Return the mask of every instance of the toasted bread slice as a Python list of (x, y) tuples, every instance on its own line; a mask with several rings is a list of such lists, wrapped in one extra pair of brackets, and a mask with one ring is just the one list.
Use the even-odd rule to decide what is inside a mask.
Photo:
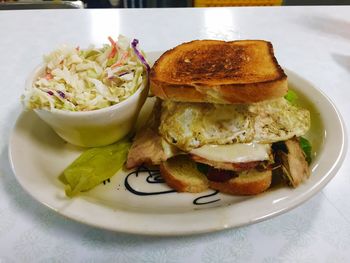
[(151, 70), (150, 77), (151, 92), (162, 99), (189, 102), (232, 103), (250, 103), (277, 98), (285, 95), (288, 89), (287, 84), (287, 77), (275, 58), (272, 45), (270, 42), (259, 40), (248, 40), (232, 41), (228, 42), (216, 40), (198, 40), (185, 43), (165, 52), (155, 63)]
[(265, 171), (261, 172), (254, 169), (247, 171), (238, 173), (238, 177), (236, 177), (224, 182), (219, 182), (209, 181), (205, 175), (198, 171), (195, 162), (185, 155), (181, 155), (172, 158), (162, 163), (160, 166), (161, 175), (169, 186), (179, 192), (189, 192), (196, 193), (204, 191), (210, 188), (226, 193), (234, 195), (253, 195), (258, 194), (268, 189), (271, 184), (272, 176), (271, 171)]
[(225, 182), (219, 182), (209, 181), (210, 188), (217, 190), (221, 192), (233, 195), (255, 195), (263, 192), (269, 188), (271, 184), (272, 178), (272, 174), (271, 170), (259, 171), (253, 169), (244, 172), (240, 172), (238, 177), (233, 178)]
[(196, 163), (188, 158), (186, 155), (180, 155), (173, 158), (169, 159), (165, 162), (161, 163), (160, 167), (160, 171), (163, 178), (170, 187), (180, 192), (185, 192), (198, 193), (204, 191), (208, 189), (208, 180), (205, 175), (198, 171), (196, 167)]

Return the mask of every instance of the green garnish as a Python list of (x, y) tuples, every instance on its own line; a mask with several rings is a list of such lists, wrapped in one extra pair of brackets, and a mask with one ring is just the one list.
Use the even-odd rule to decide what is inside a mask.
[(209, 168), (209, 166), (205, 164), (200, 163), (196, 163), (197, 169), (198, 171), (206, 175), (207, 175)]
[(110, 178), (121, 168), (127, 157), (127, 154), (131, 144), (128, 139), (124, 139), (114, 144), (102, 147), (88, 149), (84, 152), (71, 164), (67, 167), (59, 177), (60, 181), (65, 184), (65, 192), (68, 197), (72, 197), (78, 194), (78, 193), (90, 190), (104, 181)]
[(306, 158), (306, 162), (307, 160), (308, 164), (310, 164), (312, 159), (311, 154), (312, 156), (312, 147), (309, 141), (306, 139), (302, 137), (300, 137), (300, 145), (305, 154)]
[(298, 95), (293, 91), (289, 89), (287, 93), (284, 97), (286, 100), (293, 104), (298, 97)]

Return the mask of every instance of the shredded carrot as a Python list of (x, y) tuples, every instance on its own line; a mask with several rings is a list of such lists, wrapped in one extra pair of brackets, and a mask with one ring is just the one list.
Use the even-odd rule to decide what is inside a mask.
[(126, 59), (129, 55), (129, 52), (125, 52), (120, 60), (115, 63), (111, 66), (112, 69), (117, 67), (123, 64)]
[(116, 43), (112, 38), (111, 36), (108, 36), (108, 39), (113, 47), (114, 45), (115, 47)]
[(112, 48), (111, 52), (108, 57), (108, 59), (113, 58), (115, 55), (118, 49), (118, 47), (117, 42), (113, 40), (113, 38), (109, 36), (108, 39), (110, 41)]
[(47, 80), (49, 80), (53, 79), (53, 75), (49, 73), (48, 72), (45, 76), (46, 81)]
[(119, 61), (115, 63), (110, 67), (113, 69), (123, 64), (122, 61)]
[(113, 58), (115, 56), (117, 49), (116, 50), (115, 46), (113, 46), (111, 52), (108, 57), (108, 59)]

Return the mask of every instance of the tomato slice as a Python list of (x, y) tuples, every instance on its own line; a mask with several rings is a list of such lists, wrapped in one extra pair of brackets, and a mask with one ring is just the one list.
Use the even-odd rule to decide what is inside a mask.
[(217, 169), (212, 167), (210, 168), (209, 169), (207, 175), (208, 180), (218, 182), (224, 182), (229, 180), (235, 177), (237, 177), (237, 173), (233, 172), (235, 171)]

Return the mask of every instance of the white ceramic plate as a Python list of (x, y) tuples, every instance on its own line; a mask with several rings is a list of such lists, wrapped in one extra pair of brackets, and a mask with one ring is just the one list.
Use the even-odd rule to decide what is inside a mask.
[[(344, 158), (346, 151), (346, 139), (344, 127), (341, 117), (335, 107), (327, 97), (293, 72), (287, 71), (290, 85), (300, 96), (300, 103), (311, 110), (312, 126), (307, 136), (314, 146), (314, 159), (312, 163), (312, 174), (310, 179), (296, 189), (285, 187), (278, 187), (258, 196), (248, 197), (238, 197), (221, 194), (211, 190), (201, 194), (176, 193), (161, 182), (158, 171), (119, 171), (111, 180), (80, 196), (72, 199), (67, 198), (64, 193), (64, 186), (58, 181), (58, 176), (83, 150), (73, 146), (63, 141), (43, 122), (32, 112), (23, 112), (19, 117), (11, 136), (9, 144), (9, 154), (13, 170), (21, 186), (37, 200), (61, 214), (77, 221), (94, 226), (110, 230), (132, 233), (155, 235), (178, 235), (208, 232), (255, 223), (288, 211), (307, 200), (323, 188), (337, 172)], [(139, 119), (144, 121), (150, 110), (153, 102), (150, 98), (145, 105)], [(155, 53), (150, 55), (156, 58), (160, 53)]]

